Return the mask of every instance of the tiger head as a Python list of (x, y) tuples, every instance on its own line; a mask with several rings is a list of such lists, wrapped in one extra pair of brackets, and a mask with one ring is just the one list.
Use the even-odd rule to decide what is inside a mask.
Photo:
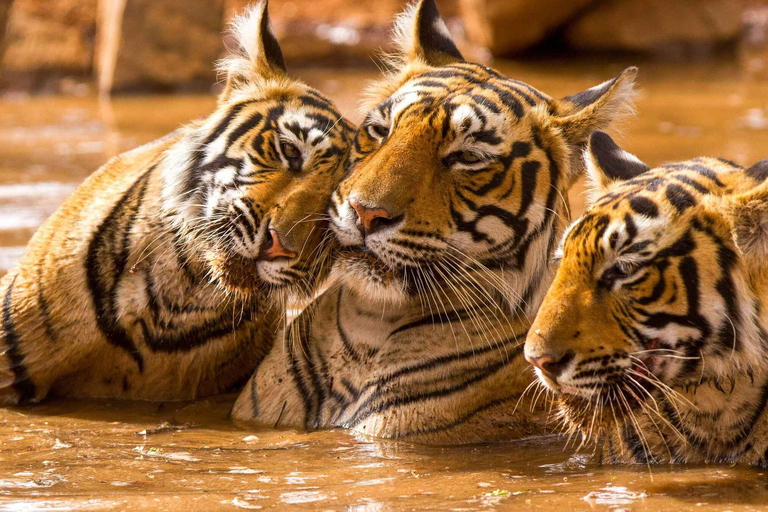
[(169, 214), (177, 223), (188, 246), (208, 264), (211, 275), (227, 290), (248, 294), (257, 289), (270, 291), (288, 288), (309, 293), (328, 264), (327, 209), (331, 193), (343, 175), (353, 130), (327, 98), (312, 88), (287, 76), (282, 53), (270, 27), (266, 0), (264, 0), (234, 21), (233, 31), (239, 46), (239, 53), (224, 60), (219, 67), (226, 75), (226, 85), (219, 98), (217, 110), (206, 119), (192, 126), (168, 156), (170, 164), (165, 167), (163, 198)]
[(342, 247), (338, 274), (345, 282), (373, 300), (401, 301), (427, 293), (435, 282), (464, 278), (474, 271), (487, 276), (475, 280), (487, 283), (516, 309), (534, 312), (550, 279), (547, 254), (553, 247), (555, 234), (565, 228), (562, 219), (567, 217), (566, 193), (583, 168), (576, 151), (596, 127), (604, 126), (629, 107), (635, 68), (584, 92), (559, 100), (479, 64), (465, 62), (449, 34), (433, 0), (421, 0), (400, 15), (394, 32), (398, 53), (388, 59), (393, 71), (369, 90), (365, 119), (355, 136), (348, 174), (334, 194), (330, 210), (333, 230)]
[(724, 159), (701, 158), (651, 169), (632, 155), (619, 148), (606, 133), (596, 132), (591, 136), (585, 156), (592, 193), (588, 210), (568, 228), (554, 257), (560, 261), (556, 275), (528, 334), (524, 356), (534, 365), (541, 384), (560, 394), (561, 411), (571, 427), (584, 429), (585, 434), (629, 418), (634, 411), (674, 404), (676, 393), (688, 393), (703, 383), (726, 387), (739, 374), (750, 375), (755, 365), (764, 364), (768, 346), (757, 318), (760, 303), (756, 276), (765, 271), (765, 259), (768, 254), (768, 195), (768, 160), (746, 170)]

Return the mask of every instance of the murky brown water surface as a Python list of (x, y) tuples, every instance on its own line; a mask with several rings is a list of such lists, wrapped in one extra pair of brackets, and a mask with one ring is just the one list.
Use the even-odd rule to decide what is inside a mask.
[[(0, 510), (89, 510), (140, 508), (191, 510), (262, 508), (378, 510), (439, 509), (469, 510), (487, 508), (561, 510), (617, 509), (648, 510), (761, 510), (768, 507), (768, 472), (728, 466), (670, 467), (598, 467), (588, 452), (578, 454), (556, 438), (487, 446), (434, 448), (354, 437), (343, 431), (308, 433), (240, 428), (226, 418), (233, 396), (188, 404), (158, 404), (115, 402), (50, 402), (26, 409), (0, 409)], [(0, 274), (13, 264), (36, 228), (87, 175), (113, 155), (165, 134), (181, 123), (211, 111), (215, 102), (213, 96), (133, 97), (101, 102), (95, 98), (5, 96), (0, 96)], [(723, 63), (641, 64), (638, 117), (625, 122), (620, 142), (650, 164), (710, 154), (749, 164), (768, 156), (768, 83), (742, 81), (735, 66)], [(627, 63), (504, 63), (500, 69), (555, 96), (580, 91), (619, 72)], [(356, 97), (374, 72), (305, 70), (298, 74), (331, 96), (351, 120), (360, 121)], [(580, 189), (572, 194), (575, 215), (583, 208)]]

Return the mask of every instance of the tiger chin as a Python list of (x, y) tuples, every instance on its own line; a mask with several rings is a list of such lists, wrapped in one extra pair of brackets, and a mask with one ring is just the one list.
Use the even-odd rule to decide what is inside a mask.
[(765, 302), (768, 297), (768, 159), (747, 169), (721, 158), (699, 158), (652, 168), (618, 146), (603, 132), (592, 134), (585, 156), (590, 182), (590, 205), (585, 213), (567, 229), (556, 255), (560, 266), (528, 335), (525, 348), (526, 358), (534, 365), (542, 385), (558, 396), (560, 414), (566, 429), (599, 446), (603, 463), (742, 463), (768, 468), (768, 317)]
[(238, 16), (233, 26), (239, 50), (219, 65), (227, 80), (214, 113), (159, 140), (114, 158), (90, 176), (35, 234), (20, 261), (2, 280), (3, 309), (0, 330), (0, 401), (9, 404), (33, 402), (50, 395), (74, 397), (115, 397), (158, 400), (189, 399), (239, 388), (272, 346), (288, 292), (310, 296), (330, 269), (331, 240), (324, 212), (346, 166), (352, 129), (325, 96), (287, 75), (282, 53), (270, 27), (266, 0)]
[(521, 355), (525, 333), (552, 276), (550, 257), (556, 238), (567, 226), (567, 191), (583, 172), (578, 150), (591, 132), (629, 110), (635, 69), (631, 68), (615, 78), (578, 94), (558, 100), (482, 65), (466, 62), (450, 37), (434, 0), (422, 0), (411, 5), (397, 20), (394, 39), (399, 52), (387, 59), (392, 71), (371, 87), (363, 107), (368, 112), (353, 141), (348, 173), (333, 194), (328, 216), (339, 248), (329, 287), (284, 331), (282, 339), (260, 365), (233, 408), (233, 417), (270, 426), (312, 429), (343, 427), (363, 434), (437, 444), (495, 441), (545, 434), (543, 414), (523, 392), (535, 379)]

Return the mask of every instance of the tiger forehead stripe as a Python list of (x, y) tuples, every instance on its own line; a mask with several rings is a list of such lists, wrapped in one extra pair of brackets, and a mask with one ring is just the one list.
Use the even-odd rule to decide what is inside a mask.
[[(201, 144), (207, 151), (206, 163), (227, 148), (233, 147), (238, 140), (247, 135), (254, 135), (254, 148), (260, 150), (259, 146), (264, 140), (258, 133), (277, 129), (287, 130), (303, 140), (316, 144), (322, 139), (331, 145), (331, 139), (323, 136), (327, 132), (337, 133), (347, 128), (341, 124), (341, 117), (327, 101), (314, 94), (305, 94), (296, 98), (298, 105), (292, 108), (283, 104), (278, 104), (266, 99), (246, 101), (233, 105), (222, 117), (220, 122), (209, 136)], [(316, 136), (310, 139), (309, 135), (314, 131)], [(264, 111), (265, 104), (270, 106)], [(311, 101), (307, 106), (306, 100)]]
[(671, 205), (678, 214), (683, 214), (690, 208), (696, 206), (703, 195), (719, 195), (727, 192), (726, 185), (705, 162), (699, 161), (695, 163), (673, 164), (663, 166), (621, 183), (617, 188), (607, 193), (595, 203), (597, 207), (604, 207), (608, 205), (618, 208), (623, 201), (627, 201), (630, 208), (636, 213), (651, 218), (659, 216), (660, 201)]
[(507, 78), (495, 71), (478, 64), (463, 63), (450, 65), (420, 74), (411, 86), (421, 88), (423, 93), (429, 94), (431, 90), (437, 89), (448, 92), (452, 95), (464, 94), (470, 91), (480, 91), (489, 97), (485, 98), (476, 94), (472, 97), (492, 109), (498, 109), (497, 102), (510, 108), (518, 118), (523, 117), (525, 113), (523, 103), (531, 107), (541, 102), (549, 103), (551, 99), (527, 84)]

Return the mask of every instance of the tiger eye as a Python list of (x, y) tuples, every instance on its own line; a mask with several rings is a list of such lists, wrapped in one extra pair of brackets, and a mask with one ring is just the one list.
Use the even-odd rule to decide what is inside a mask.
[(481, 160), (480, 156), (475, 153), (468, 151), (462, 151), (459, 158), (461, 162), (469, 164), (477, 163)]
[(300, 151), (295, 145), (291, 144), (283, 144), (282, 151), (285, 157), (289, 159), (295, 159), (300, 157)]
[(385, 138), (389, 133), (389, 131), (388, 127), (381, 125), (373, 125), (372, 124), (371, 129), (376, 135), (377, 136), (381, 138)]

